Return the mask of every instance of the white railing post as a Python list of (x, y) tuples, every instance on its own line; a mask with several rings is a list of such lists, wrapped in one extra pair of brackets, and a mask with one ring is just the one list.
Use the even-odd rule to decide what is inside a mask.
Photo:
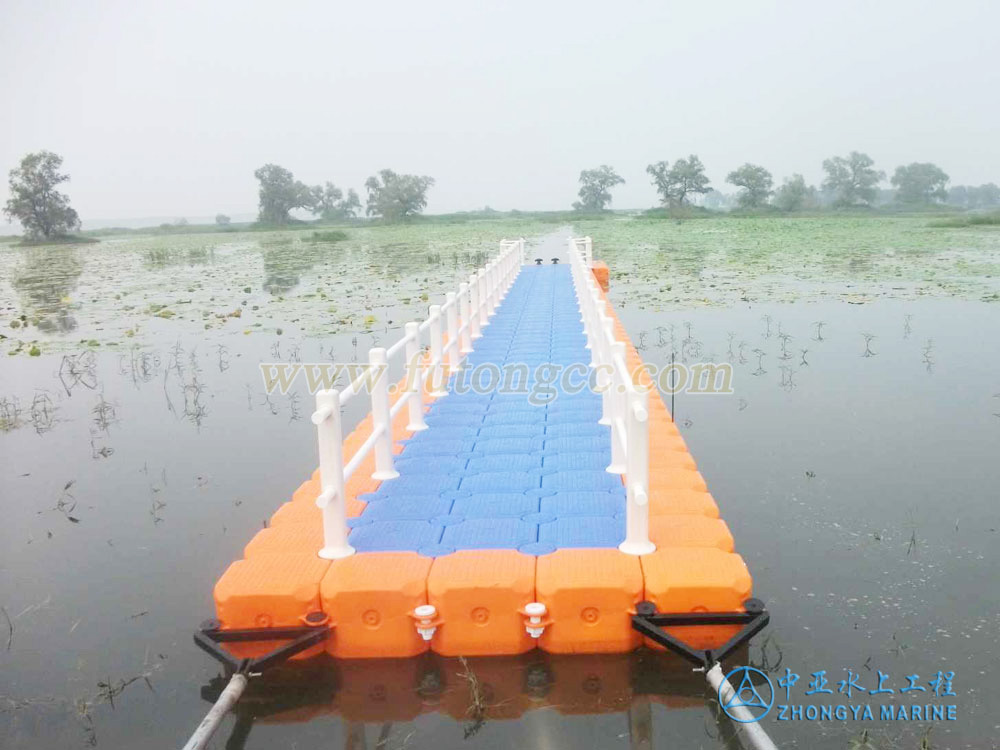
[(324, 536), (324, 545), (318, 554), (323, 559), (337, 559), (353, 555), (356, 550), (348, 544), (348, 528), (346, 522), (345, 484), (343, 472), (342, 431), (339, 392), (335, 389), (317, 391), (316, 398), (316, 410), (310, 419), (317, 427), (321, 491), (315, 502), (322, 511), (322, 521)]
[(609, 364), (612, 368), (610, 395), (611, 413), (611, 434), (612, 438), (611, 463), (606, 470), (610, 473), (621, 474), (626, 472), (625, 455), (622, 443), (626, 436), (620, 432), (626, 419), (626, 393), (629, 385), (624, 382), (616, 364), (619, 357), (624, 361), (625, 347), (623, 342), (614, 341), (610, 348)]
[(496, 308), (496, 286), (495, 282), (496, 270), (495, 262), (487, 265), (486, 274), (487, 316), (492, 317)]
[(581, 315), (584, 325), (584, 330), (587, 340), (585, 345), (585, 349), (590, 351), (591, 359), (591, 366), (595, 365), (596, 333), (598, 324), (595, 320), (595, 308), (592, 291), (589, 286), (581, 282), (582, 292), (579, 296), (580, 300)]
[(488, 292), (486, 278), (486, 269), (479, 269), (477, 273), (478, 279), (479, 317), (479, 323), (481, 328), (485, 328), (489, 323), (488, 298)]
[(369, 350), (369, 366), (373, 372), (371, 398), (373, 431), (382, 431), (374, 443), (375, 470), (371, 477), (378, 480), (389, 480), (399, 476), (393, 465), (393, 445), (392, 428), (389, 399), (389, 377), (386, 350), (380, 346)]
[(523, 237), (519, 239), (519, 265), (524, 266), (526, 259), (526, 245), (525, 240)]
[(593, 243), (591, 237), (588, 236), (584, 238), (585, 256), (585, 268), (588, 270), (593, 268)]
[[(613, 365), (610, 354), (611, 348), (610, 343), (613, 339), (613, 322), (607, 317), (603, 307), (598, 307), (599, 328), (597, 334), (597, 362), (599, 367), (598, 376), (598, 385), (602, 387), (602, 414), (599, 424), (611, 426), (613, 417), (613, 402), (612, 398), (613, 378)], [(610, 366), (612, 372), (607, 372)]]
[(478, 275), (474, 272), (470, 277), (468, 286), (469, 290), (470, 328), (470, 333), (471, 339), (475, 340), (481, 338), (480, 326), (481, 322), (480, 319), (481, 313), (479, 301), (479, 290)]
[[(579, 246), (576, 240), (570, 239), (570, 252), (573, 259), (574, 272), (579, 282), (586, 290), (592, 299), (592, 292), (582, 269), (581, 270), (582, 259), (579, 252)], [(580, 301), (581, 315), (581, 321), (586, 321), (586, 313), (584, 309), (585, 302), (582, 298)]]
[(419, 338), (419, 324), (415, 322), (410, 322), (405, 325), (405, 334), (407, 338), (405, 349), (405, 354), (407, 361), (407, 381), (409, 389), (408, 397), (408, 408), (409, 422), (407, 426), (408, 431), (415, 432), (427, 429), (427, 425), (424, 419), (422, 355)]
[(449, 373), (454, 373), (460, 371), (460, 361), (458, 331), (458, 305), (456, 295), (453, 291), (446, 294), (446, 302), (447, 312), (446, 316), (448, 339), (446, 347), (448, 354)]
[(627, 500), (626, 511), (626, 538), (619, 546), (620, 551), (634, 556), (652, 553), (656, 548), (649, 538), (649, 500), (648, 495), (649, 451), (648, 393), (642, 386), (631, 389), (626, 409), (627, 462), (626, 479)]
[(496, 278), (497, 286), (496, 298), (498, 306), (505, 296), (508, 271), (508, 260), (511, 247), (509, 241), (505, 240), (501, 242), (501, 249), (496, 261), (497, 267), (497, 276)]
[(442, 339), (443, 339), (440, 306), (436, 305), (430, 305), (429, 310), (431, 356), (430, 369), (430, 381), (431, 395), (435, 398), (441, 398), (447, 395), (447, 378), (444, 371), (444, 363)]
[(462, 325), (460, 334), (461, 354), (466, 355), (472, 351), (471, 338), (472, 327), (471, 310), (470, 288), (468, 284), (463, 282), (459, 286), (459, 300), (461, 304), (461, 321)]

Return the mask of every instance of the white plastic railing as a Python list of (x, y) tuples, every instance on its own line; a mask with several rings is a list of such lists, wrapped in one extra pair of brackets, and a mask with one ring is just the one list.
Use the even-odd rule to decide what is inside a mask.
[(649, 423), (648, 390), (634, 382), (626, 360), (625, 344), (615, 338), (613, 318), (608, 314), (608, 303), (604, 298), (592, 272), (592, 239), (587, 237), (569, 240), (568, 254), (580, 310), (597, 387), (602, 395), (602, 416), (599, 422), (611, 428), (611, 461), (607, 472), (624, 475), (627, 495), (626, 516), (626, 538), (618, 548), (627, 554), (640, 555), (655, 551), (655, 545), (649, 540)]
[[(320, 390), (316, 395), (316, 408), (311, 421), (317, 426), (321, 491), (316, 501), (323, 515), (324, 545), (318, 556), (327, 559), (344, 558), (356, 552), (349, 543), (346, 519), (346, 483), (370, 453), (374, 451), (375, 471), (372, 478), (387, 481), (399, 476), (393, 461), (392, 421), (402, 408), (408, 408), (407, 431), (416, 432), (427, 428), (424, 418), (424, 389), (429, 380), (430, 395), (436, 399), (445, 396), (449, 376), (460, 370), (462, 362), (517, 276), (524, 262), (525, 242), (520, 240), (502, 240), (498, 256), (460, 285), (457, 293), (449, 292), (443, 305), (430, 305), (428, 319), (421, 323), (408, 322), (403, 337), (387, 349), (379, 347), (369, 350), (369, 367), (343, 389)], [(365, 390), (366, 386), (371, 400), (372, 432), (345, 465), (343, 451), (342, 407), (351, 399)], [(405, 354), (407, 366), (405, 391), (390, 405), (388, 365), (401, 352)], [(423, 334), (428, 337), (429, 357), (424, 356)], [(444, 342), (444, 327), (448, 332)]]

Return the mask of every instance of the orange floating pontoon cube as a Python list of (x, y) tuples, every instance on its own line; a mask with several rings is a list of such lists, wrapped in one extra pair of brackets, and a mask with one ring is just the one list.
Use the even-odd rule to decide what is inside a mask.
[(592, 264), (592, 272), (599, 285), (603, 291), (607, 292), (609, 288), (609, 268), (607, 264), (601, 261), (594, 261)]
[(696, 470), (688, 468), (674, 467), (661, 464), (651, 467), (649, 477), (649, 485), (651, 492), (659, 489), (674, 490), (691, 490), (703, 492), (707, 491), (707, 486), (701, 474)]
[(323, 530), (321, 524), (314, 521), (305, 521), (282, 523), (260, 530), (244, 548), (244, 557), (248, 559), (256, 555), (267, 554), (284, 554), (291, 551), (303, 554), (317, 554), (323, 546)]
[(412, 613), (415, 608), (427, 603), (426, 583), (433, 559), (411, 552), (374, 552), (354, 555), (333, 562), (323, 578), (320, 588), (323, 610), (330, 615), (333, 632), (327, 643), (328, 652), (338, 658), (387, 657), (401, 657), (412, 656), (428, 650), (428, 643), (418, 634)]
[(270, 518), (270, 527), (286, 523), (299, 523), (308, 522), (320, 525), (322, 521), (322, 511), (314, 504), (288, 501), (282, 504)]
[(630, 612), (643, 596), (643, 577), (638, 557), (623, 554), (616, 549), (563, 549), (538, 558), (536, 578), (536, 600), (546, 605), (551, 622), (539, 639), (540, 648), (555, 653), (599, 653), (628, 651), (638, 646), (642, 639), (631, 627)]
[(658, 515), (702, 515), (713, 518), (719, 518), (719, 510), (711, 494), (706, 491), (699, 491), (688, 489), (658, 488), (650, 490), (649, 501), (649, 510), (651, 518)]
[(734, 541), (728, 526), (723, 520), (702, 515), (686, 514), (684, 515), (651, 515), (649, 521), (650, 540), (660, 549), (675, 547), (697, 547), (716, 548), (726, 552), (734, 552)]
[(535, 642), (527, 633), (522, 608), (535, 599), (535, 558), (512, 550), (472, 550), (458, 552), (434, 559), (427, 581), (428, 602), (436, 607), (441, 622), (431, 647), (438, 653), (448, 656), (504, 655), (522, 653), (535, 647)]
[[(668, 547), (640, 557), (645, 581), (645, 599), (656, 605), (658, 611), (670, 613), (743, 611), (743, 602), (751, 596), (752, 581), (744, 561), (739, 555), (712, 548), (672, 548)], [(739, 630), (738, 626), (690, 626), (666, 629), (695, 648), (713, 648), (721, 645)], [(656, 648), (661, 648), (647, 639), (646, 644)]]
[(214, 592), (217, 616), (223, 628), (257, 628), (302, 625), (307, 614), (321, 610), (319, 592), (319, 584), (330, 563), (310, 553), (290, 554), (286, 551), (279, 554), (262, 554), (232, 563), (216, 584)]
[(314, 503), (321, 490), (320, 483), (318, 478), (314, 479), (311, 478), (300, 485), (293, 494), (292, 499), (293, 502), (307, 502)]

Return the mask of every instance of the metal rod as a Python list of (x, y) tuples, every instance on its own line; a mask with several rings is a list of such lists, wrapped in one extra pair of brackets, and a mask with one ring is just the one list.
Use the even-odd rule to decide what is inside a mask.
[(731, 712), (739, 721), (734, 722), (737, 726), (737, 735), (744, 746), (752, 750), (777, 750), (777, 747), (749, 710), (744, 705), (730, 705), (735, 695), (735, 690), (722, 673), (721, 664), (717, 662), (705, 673), (707, 681), (719, 695), (721, 705), (728, 707), (724, 712), (728, 716)]
[(191, 736), (187, 743), (183, 746), (183, 750), (203, 750), (219, 727), (228, 712), (234, 707), (247, 687), (248, 679), (245, 674), (237, 672), (232, 677), (220, 696)]

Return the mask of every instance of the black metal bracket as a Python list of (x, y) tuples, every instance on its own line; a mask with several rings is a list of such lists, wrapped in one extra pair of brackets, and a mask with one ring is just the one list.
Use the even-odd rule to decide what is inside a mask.
[[(305, 621), (317, 623), (297, 626), (223, 630), (217, 620), (205, 620), (193, 635), (196, 645), (234, 672), (248, 673), (260, 673), (325, 640), (331, 631), (325, 622), (326, 616), (320, 612), (312, 612), (305, 617)], [(261, 656), (253, 658), (237, 658), (221, 645), (228, 642), (246, 643), (272, 641), (288, 641)]]
[(543, 261), (543, 259), (541, 258), (535, 258), (535, 261), (536, 265), (542, 265)]
[(551, 259), (551, 263), (554, 265), (559, 263), (559, 259), (558, 257), (554, 257)]
[[(631, 619), (633, 629), (669, 650), (701, 667), (710, 668), (747, 642), (767, 625), (770, 617), (762, 601), (752, 598), (744, 602), (745, 612), (730, 612), (658, 613), (655, 605), (647, 601), (639, 603)], [(700, 650), (692, 647), (678, 638), (666, 632), (664, 627), (695, 626), (702, 625), (742, 625), (741, 629), (728, 641), (717, 649)]]

